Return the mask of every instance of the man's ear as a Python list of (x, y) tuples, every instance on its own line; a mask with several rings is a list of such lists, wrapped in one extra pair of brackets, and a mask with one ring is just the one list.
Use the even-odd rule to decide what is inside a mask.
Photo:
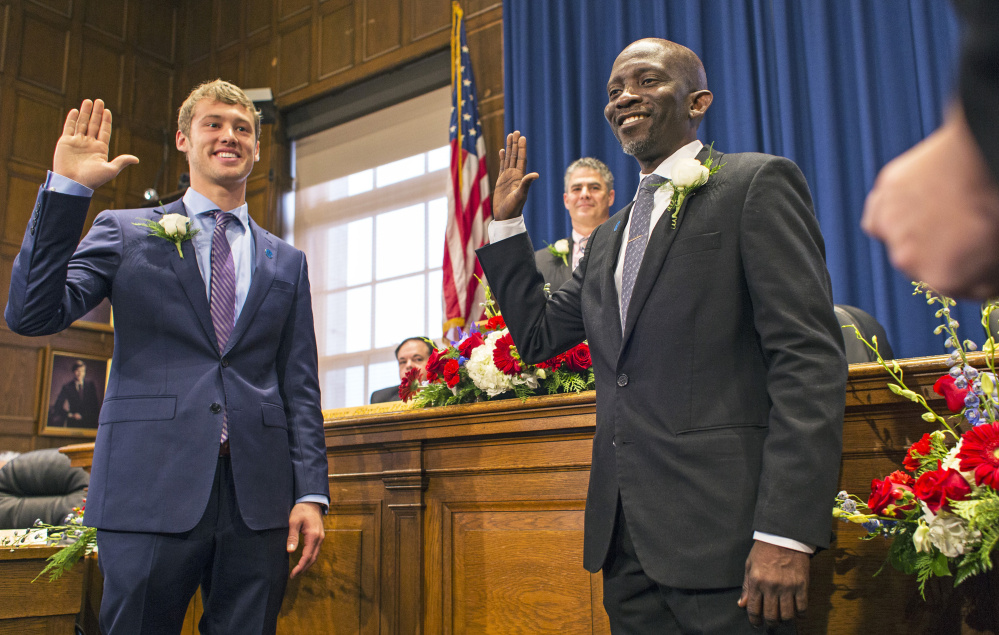
[(713, 101), (713, 95), (709, 90), (705, 89), (692, 92), (689, 96), (689, 115), (691, 119), (703, 117)]
[(176, 147), (179, 151), (186, 153), (187, 149), (187, 138), (179, 128), (176, 133), (175, 139)]
[(569, 210), (568, 201), (568, 193), (563, 193), (563, 199), (564, 205), (567, 211)]
[(260, 144), (259, 140), (255, 142), (254, 157), (254, 162), (258, 162), (260, 159)]
[(615, 198), (615, 190), (611, 189), (608, 194), (608, 206), (609, 208), (613, 206)]

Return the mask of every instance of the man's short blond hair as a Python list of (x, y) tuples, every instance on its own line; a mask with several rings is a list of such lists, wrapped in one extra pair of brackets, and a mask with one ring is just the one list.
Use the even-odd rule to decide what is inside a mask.
[(225, 104), (241, 106), (253, 115), (255, 140), (259, 141), (261, 130), (262, 113), (254, 107), (252, 100), (237, 86), (220, 79), (203, 82), (193, 90), (184, 101), (179, 111), (178, 120), (178, 128), (186, 137), (190, 137), (191, 127), (194, 109), (198, 102), (207, 99)]

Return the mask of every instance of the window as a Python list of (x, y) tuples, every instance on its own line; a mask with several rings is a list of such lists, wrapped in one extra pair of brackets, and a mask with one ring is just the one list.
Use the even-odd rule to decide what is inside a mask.
[(448, 132), (450, 112), (450, 88), (444, 88), (294, 142), (295, 194), (293, 204), (293, 242), (306, 253), (309, 262), (318, 346), (323, 408), (351, 407), (367, 403), (371, 391), (399, 383), (394, 348), (406, 337), (422, 335), (439, 337), (443, 320), (441, 302), (443, 248), (447, 211), (446, 187), (450, 155)]

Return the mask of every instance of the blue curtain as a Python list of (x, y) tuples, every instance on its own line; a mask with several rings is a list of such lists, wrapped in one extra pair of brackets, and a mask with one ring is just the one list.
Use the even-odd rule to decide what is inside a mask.
[[(632, 157), (624, 155), (604, 118), (605, 86), (614, 58), (628, 43), (643, 37), (663, 37), (688, 46), (703, 59), (714, 101), (700, 129), (699, 138), (725, 152), (758, 151), (789, 157), (799, 165), (809, 181), (823, 233), (836, 302), (861, 307), (882, 322), (898, 358), (944, 353), (943, 338), (931, 333), (937, 322), (925, 302), (913, 297), (910, 281), (892, 269), (882, 246), (859, 231), (864, 200), (880, 167), (937, 127), (956, 80), (960, 26), (949, 4), (940, 0), (614, 0), (504, 0), (505, 120), (507, 131), (521, 130), (529, 140), (529, 167), (543, 176), (532, 188), (525, 218), (536, 248), (569, 234), (570, 226), (562, 201), (564, 167), (579, 156), (594, 156), (606, 162), (616, 177), (617, 208), (631, 199), (637, 186), (638, 165)], [(977, 305), (961, 304), (957, 314), (964, 337), (982, 341)]]

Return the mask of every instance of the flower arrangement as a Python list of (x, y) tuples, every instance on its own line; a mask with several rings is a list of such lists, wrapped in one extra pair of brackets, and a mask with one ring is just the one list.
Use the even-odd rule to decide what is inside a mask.
[(570, 251), (568, 239), (558, 239), (554, 244), (549, 244), (546, 248), (548, 252), (557, 258), (560, 258), (565, 266), (568, 266), (568, 256)]
[(671, 212), (671, 227), (675, 230), (679, 211), (686, 197), (707, 183), (709, 177), (719, 171), (726, 164), (714, 164), (713, 143), (709, 148), (709, 154), (704, 164), (694, 158), (686, 158), (678, 160), (672, 167), (670, 179), (661, 186), (670, 196), (670, 202), (665, 211)]
[(48, 573), (50, 583), (58, 579), (81, 558), (96, 551), (96, 528), (87, 527), (82, 524), (86, 502), (85, 498), (80, 506), (73, 509), (65, 518), (62, 525), (50, 525), (37, 520), (31, 528), (26, 529), (19, 535), (15, 534), (13, 538), (4, 539), (0, 545), (11, 549), (35, 544), (34, 538), (41, 532), (46, 533), (45, 544), (49, 546), (63, 545), (62, 549), (49, 557), (46, 565), (33, 581), (37, 580)]
[(472, 402), (499, 397), (511, 393), (523, 400), (542, 391), (552, 394), (594, 389), (595, 383), (588, 344), (584, 342), (553, 358), (534, 366), (523, 362), (501, 315), (497, 311), (487, 286), (485, 308), (488, 319), (480, 329), (476, 324), (448, 346), (433, 350), (424, 369), (427, 382), (422, 386), (420, 368), (411, 368), (401, 382), (399, 394), (403, 401), (411, 401), (418, 407), (441, 406)]
[(182, 243), (194, 237), (200, 230), (190, 230), (190, 218), (184, 215), (174, 213), (174, 214), (164, 214), (158, 222), (148, 219), (144, 219), (138, 222), (134, 222), (133, 225), (148, 228), (150, 236), (155, 236), (172, 242), (175, 246), (181, 259), (185, 258), (182, 252)]
[[(896, 361), (886, 362), (878, 352), (876, 337), (867, 343), (854, 326), (857, 337), (877, 354), (878, 363), (889, 372), (893, 381), (887, 385), (892, 392), (924, 407), (923, 421), (939, 423), (940, 428), (924, 435), (907, 449), (902, 469), (873, 481), (867, 501), (841, 490), (833, 506), (833, 517), (865, 527), (868, 540), (880, 536), (890, 540), (888, 563), (904, 573), (915, 574), (921, 594), (925, 595), (925, 585), (932, 576), (954, 576), (954, 585), (992, 568), (992, 553), (999, 541), (999, 395), (995, 363), (996, 344), (991, 335), (983, 346), (985, 370), (972, 367), (968, 354), (978, 348), (971, 340), (961, 341), (957, 334), (958, 323), (950, 315), (955, 300), (940, 295), (923, 283), (915, 283), (915, 295), (924, 294), (929, 305), (941, 304), (935, 315), (943, 320), (933, 333), (946, 335), (946, 347), (953, 349), (948, 361), (951, 370), (934, 384), (934, 391), (945, 398), (953, 423), (934, 412), (923, 396), (905, 386), (902, 369)], [(988, 333), (989, 315), (999, 304), (989, 303), (982, 308), (982, 323)]]

